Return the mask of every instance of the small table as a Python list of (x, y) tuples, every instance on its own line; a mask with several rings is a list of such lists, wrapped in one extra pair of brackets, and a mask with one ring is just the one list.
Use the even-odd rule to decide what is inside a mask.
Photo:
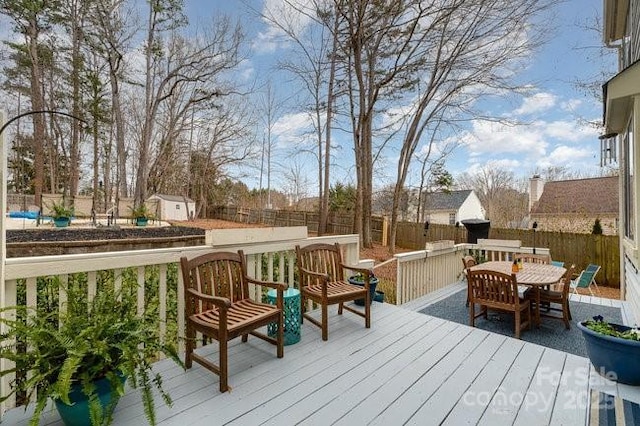
[[(301, 337), (301, 303), (300, 290), (293, 288), (289, 288), (283, 293), (284, 299), (283, 307), (284, 321), (284, 345), (290, 345), (299, 342)], [(271, 288), (267, 293), (267, 301), (271, 304), (277, 304), (277, 290)], [(269, 323), (267, 327), (268, 336), (275, 337), (278, 331), (278, 323)]]
[[(536, 325), (540, 326), (540, 288), (558, 283), (562, 278), (566, 272), (566, 268), (547, 264), (531, 263), (525, 262), (522, 269), (516, 274), (517, 283), (533, 287), (536, 297)], [(489, 270), (506, 274), (511, 275), (512, 262), (506, 261), (490, 261), (473, 266), (469, 269), (474, 270)]]

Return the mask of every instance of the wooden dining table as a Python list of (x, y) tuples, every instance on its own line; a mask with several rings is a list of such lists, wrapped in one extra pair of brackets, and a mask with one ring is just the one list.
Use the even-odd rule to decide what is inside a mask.
[[(566, 272), (566, 268), (549, 264), (524, 262), (523, 267), (515, 274), (518, 285), (525, 285), (531, 287), (535, 293), (536, 301), (536, 325), (540, 326), (540, 290), (541, 288), (556, 284), (560, 281)], [(473, 271), (484, 270), (499, 272), (510, 275), (512, 274), (512, 267), (513, 263), (509, 261), (490, 261), (473, 266), (469, 269)]]

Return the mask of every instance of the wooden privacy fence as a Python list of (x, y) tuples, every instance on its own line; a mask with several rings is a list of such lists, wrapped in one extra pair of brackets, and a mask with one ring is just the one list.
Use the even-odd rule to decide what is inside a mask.
[[(314, 212), (287, 210), (255, 209), (251, 209), (234, 206), (219, 206), (213, 209), (210, 218), (239, 222), (261, 224), (272, 226), (284, 227), (293, 226), (307, 226), (309, 232), (317, 232), (319, 224), (319, 214)], [(330, 212), (327, 224), (328, 226), (328, 233), (336, 235), (342, 235), (354, 232), (354, 214)], [(383, 239), (385, 219), (383, 217), (373, 216), (371, 220), (372, 225), (371, 229), (373, 241), (382, 243)]]
[[(598, 284), (619, 288), (620, 282), (620, 261), (619, 240), (617, 236), (540, 231), (535, 231), (535, 245), (533, 229), (518, 229), (490, 228), (488, 238), (500, 240), (520, 240), (525, 247), (543, 247), (548, 248), (553, 259), (563, 261), (568, 265), (575, 263), (578, 272), (591, 263), (600, 265), (601, 269), (596, 277)], [(319, 213), (283, 210), (269, 210), (247, 209), (231, 206), (223, 206), (214, 209), (214, 218), (241, 222), (266, 224), (272, 226), (306, 226), (310, 232), (318, 232)], [(397, 247), (418, 250), (423, 250), (427, 241), (453, 240), (455, 244), (468, 243), (467, 230), (462, 224), (458, 227), (449, 225), (430, 224), (429, 229), (425, 232), (423, 223), (407, 222), (400, 222), (397, 229), (396, 242)], [(347, 234), (353, 232), (354, 224), (354, 214), (342, 214), (330, 213), (328, 228), (329, 234)], [(381, 217), (372, 217), (372, 237), (374, 242), (381, 243), (387, 233), (384, 227), (385, 219)]]
[[(619, 288), (620, 282), (620, 261), (619, 240), (617, 236), (541, 231), (536, 231), (534, 240), (534, 231), (530, 229), (518, 229), (490, 228), (488, 238), (500, 240), (520, 240), (523, 246), (530, 247), (543, 247), (549, 249), (552, 259), (562, 261), (567, 265), (575, 264), (578, 273), (591, 263), (600, 265), (601, 269), (596, 277), (596, 282), (607, 286)], [(467, 230), (462, 226), (458, 227), (446, 225), (430, 224), (425, 236), (423, 224), (417, 223), (404, 222), (398, 224), (396, 243), (398, 247), (420, 250), (424, 249), (426, 241), (452, 240), (457, 244), (467, 242)]]

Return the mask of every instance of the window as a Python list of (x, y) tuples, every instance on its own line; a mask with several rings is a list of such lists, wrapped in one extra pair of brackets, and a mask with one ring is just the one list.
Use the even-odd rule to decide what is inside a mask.
[(455, 225), (456, 221), (456, 214), (454, 213), (450, 213), (449, 216), (449, 225)]
[(176, 204), (176, 210), (180, 210), (180, 204)]
[(623, 137), (622, 144), (622, 151), (624, 156), (624, 160), (622, 173), (624, 201), (624, 233), (625, 237), (631, 240), (635, 240), (636, 213), (635, 204), (635, 180), (634, 176), (635, 162), (634, 148), (633, 127), (633, 118), (629, 123), (627, 131)]

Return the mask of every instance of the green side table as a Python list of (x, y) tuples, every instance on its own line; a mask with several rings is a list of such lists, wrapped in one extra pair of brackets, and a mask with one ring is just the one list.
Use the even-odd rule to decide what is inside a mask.
[[(299, 342), (301, 337), (301, 302), (300, 291), (293, 288), (288, 288), (284, 293), (284, 304), (283, 308), (284, 314), (284, 345), (290, 345)], [(267, 301), (271, 304), (277, 304), (277, 290), (272, 289), (267, 292)], [(278, 327), (278, 323), (270, 323), (267, 327), (268, 336), (272, 337), (276, 337)]]

